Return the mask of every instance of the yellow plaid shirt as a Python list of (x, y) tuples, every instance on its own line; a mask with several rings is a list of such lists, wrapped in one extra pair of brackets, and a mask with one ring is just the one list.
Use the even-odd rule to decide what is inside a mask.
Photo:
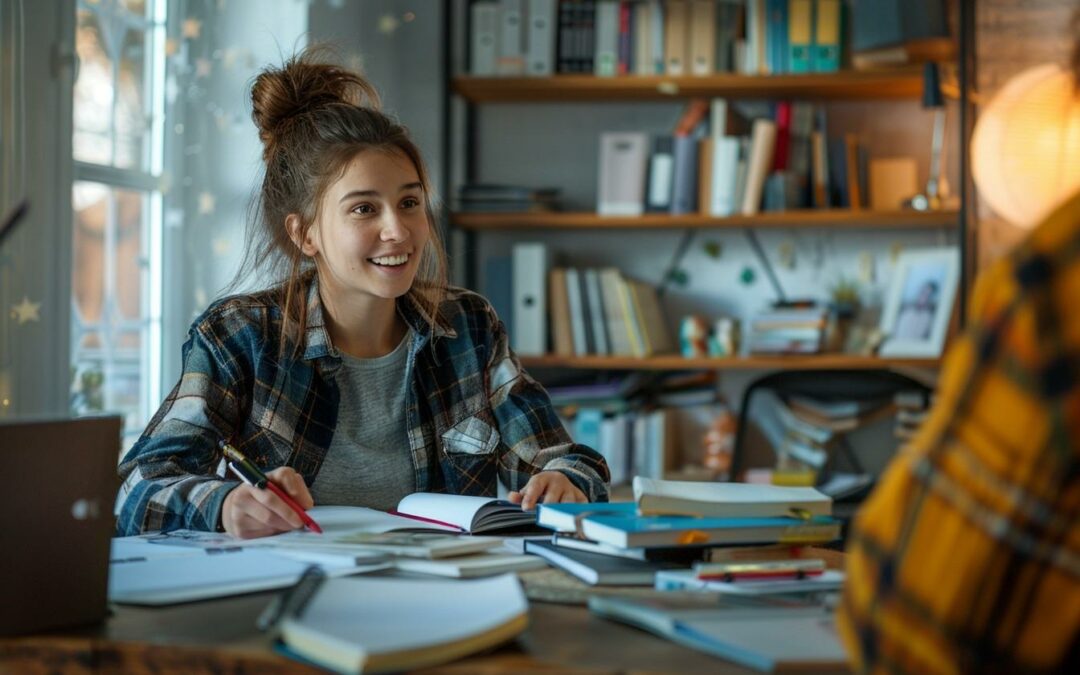
[(935, 408), (914, 441), (901, 452), (857, 517), (848, 546), (847, 579), (838, 625), (856, 672), (918, 673), (1023, 672), (1080, 672), (1080, 345), (1080, 193), (1057, 210), (1016, 251), (987, 270), (976, 285), (970, 326), (948, 351)]

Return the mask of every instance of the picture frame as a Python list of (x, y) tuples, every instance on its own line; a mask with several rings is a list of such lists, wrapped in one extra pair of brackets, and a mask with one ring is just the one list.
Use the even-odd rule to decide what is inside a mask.
[(941, 356), (952, 313), (959, 279), (960, 267), (958, 251), (953, 247), (901, 251), (898, 257), (881, 316), (880, 331), (884, 338), (878, 355), (885, 357), (918, 357), (935, 358)]

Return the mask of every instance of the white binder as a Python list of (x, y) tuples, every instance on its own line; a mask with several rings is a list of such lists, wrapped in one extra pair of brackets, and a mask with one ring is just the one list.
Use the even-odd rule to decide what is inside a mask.
[(496, 61), (498, 53), (499, 13), (499, 7), (497, 2), (475, 2), (471, 7), (470, 29), (471, 41), (471, 53), (470, 74), (477, 76), (492, 76), (496, 74)]
[(554, 66), (556, 45), (557, 7), (557, 0), (528, 0), (527, 46), (526, 73), (532, 76), (547, 76), (554, 74)]
[(513, 264), (512, 280), (513, 290), (513, 325), (510, 337), (511, 348), (520, 355), (544, 355), (547, 351), (547, 300), (546, 296), (547, 264), (547, 246), (541, 243), (518, 243), (513, 246), (512, 258)]

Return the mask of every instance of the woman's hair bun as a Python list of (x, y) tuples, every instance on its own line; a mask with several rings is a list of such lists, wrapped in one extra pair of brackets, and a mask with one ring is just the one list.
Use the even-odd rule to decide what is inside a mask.
[(376, 89), (359, 74), (323, 59), (326, 49), (310, 48), (289, 59), (280, 67), (267, 67), (257, 77), (251, 91), (252, 117), (259, 131), (259, 136), (268, 152), (277, 143), (279, 134), (286, 129), (290, 122), (305, 114), (333, 104), (347, 104), (378, 109), (380, 104)]

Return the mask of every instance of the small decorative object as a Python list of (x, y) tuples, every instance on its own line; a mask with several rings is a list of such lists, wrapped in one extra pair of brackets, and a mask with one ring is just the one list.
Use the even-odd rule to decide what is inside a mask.
[(707, 256), (713, 259), (719, 259), (723, 252), (723, 246), (721, 242), (713, 240), (704, 243), (704, 251)]
[(857, 315), (860, 304), (859, 284), (853, 280), (841, 277), (829, 290), (830, 299), (823, 343), (824, 352), (838, 352), (843, 351), (849, 335), (851, 325)]
[(750, 267), (746, 266), (748, 267), (744, 267), (740, 274), (740, 281), (744, 286), (748, 286), (753, 284), (755, 280), (756, 276), (754, 270)]
[(899, 257), (890, 285), (881, 317), (880, 330), (884, 338), (880, 351), (882, 356), (912, 357), (937, 357), (941, 354), (950, 319), (959, 276), (959, 258), (956, 250), (952, 248), (905, 250)]
[(738, 325), (735, 319), (728, 317), (721, 317), (715, 323), (714, 333), (710, 342), (710, 355), (720, 357), (728, 357), (736, 355), (738, 347)]
[(708, 323), (703, 317), (696, 315), (690, 315), (683, 319), (680, 326), (680, 346), (682, 355), (687, 358), (698, 358), (708, 356)]
[(670, 273), (669, 278), (676, 286), (685, 287), (689, 284), (689, 275), (684, 269), (673, 269)]
[(703, 455), (703, 464), (716, 479), (726, 478), (730, 471), (737, 427), (736, 417), (728, 406), (724, 405), (713, 419), (702, 439)]

